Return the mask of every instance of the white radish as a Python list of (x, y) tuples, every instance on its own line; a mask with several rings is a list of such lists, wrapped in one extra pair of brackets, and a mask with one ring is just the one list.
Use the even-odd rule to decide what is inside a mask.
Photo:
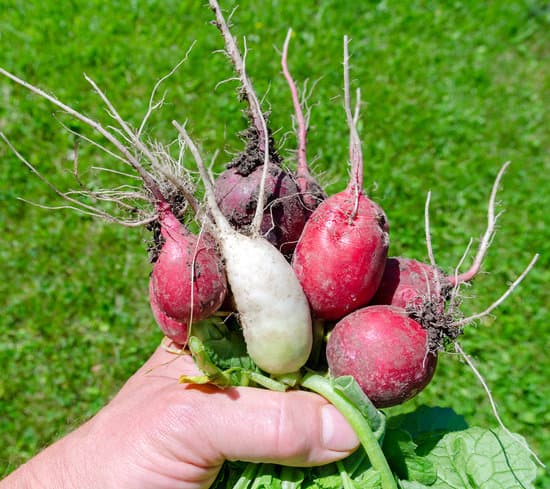
[[(183, 127), (174, 122), (185, 143), (192, 152), (204, 184), (208, 207), (216, 229), (215, 236), (219, 243), (225, 263), (227, 277), (239, 315), (248, 354), (260, 368), (271, 374), (283, 374), (297, 371), (305, 364), (311, 351), (312, 343), (312, 325), (309, 304), (299, 282), (290, 265), (279, 251), (259, 234), (258, 227), (253, 225), (252, 236), (246, 236), (234, 230), (217, 206), (212, 184), (197, 148)], [(263, 210), (263, 192), (259, 191), (258, 210)], [(266, 148), (265, 155), (269, 154)]]

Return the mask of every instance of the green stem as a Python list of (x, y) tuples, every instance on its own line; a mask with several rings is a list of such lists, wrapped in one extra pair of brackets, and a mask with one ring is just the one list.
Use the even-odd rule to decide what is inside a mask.
[(283, 392), (287, 390), (287, 386), (276, 380), (259, 373), (252, 371), (247, 372), (250, 379), (260, 385), (270, 390), (276, 391)]
[(261, 477), (271, 471), (271, 465), (263, 463), (259, 464), (258, 465), (258, 470), (255, 475), (255, 478), (252, 484), (251, 489), (257, 489), (262, 486), (265, 487), (265, 486), (262, 482)]
[(382, 489), (397, 489), (396, 481), (389, 466), (386, 458), (367, 420), (363, 417), (358, 409), (345, 397), (340, 393), (336, 392), (328, 379), (320, 375), (308, 373), (304, 378), (302, 382), (302, 386), (323, 396), (337, 408), (350, 424), (356, 433), (370, 461), (372, 466), (380, 475)]
[(304, 469), (296, 467), (282, 466), (280, 476), (282, 489), (293, 489), (300, 488), (303, 481), (305, 477)]
[(336, 464), (342, 481), (342, 485), (343, 489), (354, 489), (354, 485), (352, 480), (347, 471), (345, 468), (344, 464), (340, 461), (339, 460)]
[(248, 463), (245, 468), (245, 469), (240, 477), (233, 487), (232, 489), (246, 489), (249, 487), (250, 483), (254, 478), (259, 467), (258, 463)]

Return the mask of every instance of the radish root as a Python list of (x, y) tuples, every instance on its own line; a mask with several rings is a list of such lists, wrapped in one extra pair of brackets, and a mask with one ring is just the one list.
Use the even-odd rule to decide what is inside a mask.
[[(174, 73), (187, 60), (189, 50), (185, 57), (166, 75), (156, 82), (151, 95), (147, 111), (138, 131), (133, 131), (120, 115), (106, 95), (91, 78), (84, 74), (85, 78), (107, 107), (109, 115), (116, 121), (119, 127), (105, 126), (76, 110), (39, 88), (0, 68), (0, 73), (35, 94), (47, 100), (67, 114), (82, 122), (107, 140), (118, 151), (115, 152), (94, 140), (69, 128), (60, 120), (61, 125), (76, 137), (85, 141), (117, 160), (132, 167), (145, 186), (145, 193), (139, 190), (131, 191), (118, 189), (98, 190), (83, 189), (66, 191), (61, 190), (51, 182), (17, 150), (4, 134), (0, 132), (0, 137), (8, 146), (17, 158), (26, 166), (56, 194), (70, 205), (56, 206), (33, 205), (50, 209), (69, 209), (129, 227), (146, 226), (157, 220), (158, 216), (155, 210), (143, 210), (143, 202), (149, 202), (155, 207), (156, 203), (171, 199), (166, 194), (176, 191), (182, 194), (195, 212), (199, 211), (199, 205), (193, 194), (191, 179), (180, 161), (175, 161), (165, 147), (155, 142), (144, 143), (141, 136), (146, 123), (152, 112), (160, 106), (161, 102), (154, 103), (154, 96), (161, 83)], [(114, 203), (127, 214), (138, 216), (135, 218), (121, 218), (86, 202), (88, 199)], [(73, 162), (73, 174), (79, 186), (84, 187), (80, 178), (78, 154), (76, 150)], [(127, 173), (108, 168), (92, 167), (94, 170), (111, 172), (124, 177), (135, 178)], [(151, 170), (148, 170), (141, 161), (143, 156)]]
[(296, 170), (295, 181), (302, 198), (301, 199), (302, 204), (309, 213), (313, 212), (327, 196), (326, 192), (322, 188), (313, 176), (309, 170), (307, 160), (307, 137), (310, 114), (310, 110), (306, 109), (308, 114), (305, 116), (301, 105), (305, 105), (308, 97), (306, 84), (304, 90), (303, 100), (301, 100), (295, 83), (290, 73), (288, 66), (288, 49), (293, 30), (289, 29), (284, 44), (281, 59), (281, 63), (283, 74), (290, 89), (294, 110), (293, 126), (296, 125), (295, 129), (298, 146), (296, 153)]
[(350, 85), (349, 74), (349, 55), (348, 48), (349, 40), (347, 36), (344, 36), (344, 59), (343, 63), (344, 81), (344, 106), (347, 122), (350, 132), (350, 148), (351, 176), (348, 188), (350, 192), (353, 192), (355, 196), (355, 205), (352, 213), (349, 218), (351, 223), (355, 219), (358, 209), (360, 193), (363, 191), (363, 158), (360, 139), (357, 130), (357, 121), (359, 116), (360, 100), (360, 91), (357, 89), (356, 98), (356, 103), (353, 115), (351, 109)]
[[(256, 209), (251, 226), (251, 231), (253, 235), (260, 235), (260, 230), (263, 217), (265, 197), (265, 184), (269, 167), (269, 135), (266, 122), (262, 112), (261, 105), (249, 79), (246, 72), (245, 63), (246, 56), (241, 56), (236, 42), (229, 29), (217, 0), (209, 0), (210, 7), (214, 11), (216, 18), (215, 24), (221, 33), (225, 43), (226, 54), (231, 60), (237, 73), (245, 95), (249, 105), (250, 113), (254, 126), (258, 135), (258, 146), (263, 148), (264, 156), (263, 171), (258, 192)], [(244, 39), (245, 53), (247, 52), (246, 43)]]
[(540, 256), (536, 253), (524, 270), (509, 287), (504, 294), (502, 294), (500, 298), (493, 302), (488, 308), (481, 312), (460, 320), (453, 322), (453, 326), (457, 327), (461, 327), (474, 321), (482, 318), (488, 315), (505, 301), (524, 279), (534, 266)]

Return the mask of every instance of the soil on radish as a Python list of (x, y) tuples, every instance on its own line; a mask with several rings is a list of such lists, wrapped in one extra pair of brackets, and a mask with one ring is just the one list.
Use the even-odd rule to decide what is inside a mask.
[[(255, 127), (250, 127), (240, 133), (241, 138), (245, 141), (246, 145), (245, 149), (234, 158), (231, 162), (226, 165), (227, 168), (235, 168), (237, 173), (242, 176), (248, 176), (258, 167), (263, 165), (264, 161), (264, 153), (263, 148), (259, 145), (261, 144), (258, 132)], [(274, 164), (281, 165), (281, 158), (275, 148), (275, 142), (270, 132), (269, 135), (269, 161)]]
[(410, 318), (417, 322), (426, 330), (428, 337), (428, 352), (435, 353), (444, 349), (448, 345), (454, 342), (463, 332), (463, 328), (457, 326), (453, 324), (456, 320), (457, 312), (448, 312), (442, 309), (442, 300), (438, 298), (435, 299), (426, 298), (420, 303), (413, 303), (406, 307), (406, 311)]
[[(187, 202), (184, 196), (172, 186), (168, 184), (160, 185), (164, 196), (166, 194), (166, 199), (174, 216), (185, 226), (184, 218), (188, 207)], [(154, 263), (158, 260), (159, 254), (165, 242), (165, 240), (161, 233), (161, 226), (158, 219), (147, 224), (145, 228), (152, 233), (152, 239), (147, 242), (147, 250), (150, 263)]]
[[(218, 177), (215, 182), (216, 201), (224, 215), (235, 229), (247, 233), (253, 221), (258, 203), (258, 190), (261, 182), (265, 152), (257, 145), (261, 144), (258, 132), (254, 127), (244, 132), (248, 142), (245, 150), (236, 157)], [(260, 233), (286, 256), (291, 254), (307, 220), (306, 210), (295, 182), (293, 176), (282, 167), (280, 157), (274, 149), (269, 149), (270, 158), (264, 196), (263, 216)], [(268, 140), (272, 141), (271, 135)]]
[(370, 304), (375, 305), (391, 305), (405, 309), (411, 318), (418, 322), (428, 332), (428, 350), (433, 353), (442, 350), (462, 333), (462, 329), (453, 324), (459, 314), (460, 298), (455, 293), (453, 298), (453, 287), (448, 277), (443, 270), (438, 267), (412, 259), (400, 257), (391, 257), (386, 260), (384, 273), (379, 287)]

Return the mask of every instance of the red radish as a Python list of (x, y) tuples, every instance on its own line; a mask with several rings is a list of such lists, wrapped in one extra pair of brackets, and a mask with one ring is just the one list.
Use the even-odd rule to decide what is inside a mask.
[[(281, 167), (281, 158), (275, 150), (272, 137), (269, 131), (262, 126), (266, 124), (262, 111), (253, 106), (255, 95), (250, 81), (246, 75), (244, 61), (223, 17), (221, 10), (216, 1), (211, 1), (210, 5), (216, 16), (216, 25), (224, 39), (227, 54), (232, 62), (241, 82), (242, 89), (239, 94), (248, 102), (249, 107), (248, 114), (251, 126), (243, 135), (246, 142), (246, 147), (216, 180), (214, 186), (217, 203), (221, 211), (235, 229), (246, 233), (251, 225), (259, 199), (260, 181), (263, 180), (261, 200), (265, 203), (260, 233), (285, 255), (291, 256), (304, 226), (308, 213), (300, 197), (300, 193), (292, 175)], [(263, 177), (263, 162), (267, 158), (269, 162), (267, 176)], [(263, 153), (267, 147), (270, 154), (266, 157)]]
[[(292, 254), (306, 221), (306, 212), (300, 198), (299, 191), (292, 177), (277, 164), (270, 163), (266, 182), (264, 199), (266, 203), (263, 215), (260, 231), (263, 236), (284, 254)], [(233, 166), (224, 171), (215, 181), (215, 193), (217, 202), (223, 214), (236, 229), (246, 231), (252, 223), (258, 199), (258, 191), (263, 172), (261, 163), (252, 168), (247, 164)]]
[(414, 306), (421, 306), (427, 301), (440, 301), (442, 306), (450, 288), (449, 280), (438, 268), (416, 260), (402, 257), (392, 257), (387, 259), (383, 276), (378, 289), (370, 304), (385, 304), (403, 308)]
[(352, 375), (376, 407), (387, 407), (399, 404), (416, 395), (430, 382), (435, 371), (438, 355), (429, 351), (428, 344), (428, 334), (419, 324), (408, 316), (405, 310), (391, 306), (368, 306), (350, 314), (336, 324), (328, 339), (326, 354), (331, 375), (336, 377), (344, 375)]
[[(388, 246), (388, 235), (385, 216), (381, 208), (363, 194), (356, 198), (346, 190), (328, 198), (318, 207), (307, 222), (293, 257), (293, 267), (314, 312), (320, 318), (332, 320), (340, 319), (348, 313), (367, 304), (375, 293), (382, 277)], [(351, 217), (358, 199), (357, 209), (355, 217)]]
[(408, 258), (398, 257), (387, 258), (383, 277), (378, 289), (370, 304), (375, 305), (390, 305), (403, 309), (428, 332), (430, 351), (438, 351), (450, 340), (456, 339), (462, 332), (462, 328), (455, 326), (454, 298), (451, 301), (453, 289), (448, 277), (437, 267)]
[(307, 223), (295, 251), (292, 262), (294, 270), (302, 286), (314, 313), (322, 319), (337, 320), (354, 310), (366, 305), (375, 294), (383, 274), (389, 242), (387, 219), (382, 209), (363, 193), (363, 163), (360, 143), (356, 128), (356, 123), (350, 109), (349, 93), (347, 37), (344, 44), (345, 70), (344, 68), (346, 101), (345, 105), (347, 118), (350, 129), (350, 152), (352, 168), (352, 176), (345, 190), (326, 199), (313, 213)]
[(154, 264), (150, 280), (152, 293), (155, 303), (165, 315), (176, 321), (190, 325), (193, 321), (207, 318), (221, 306), (227, 291), (227, 285), (222, 263), (213, 242), (209, 242), (209, 238), (202, 235), (198, 238), (187, 230), (175, 217), (166, 201), (157, 205), (162, 238), (164, 242), (157, 259)]
[(297, 129), (297, 138), (298, 142), (297, 157), (297, 166), (295, 179), (303, 202), (307, 211), (307, 218), (327, 196), (325, 192), (317, 181), (311, 174), (308, 167), (306, 149), (308, 124), (306, 118), (303, 113), (297, 88), (288, 68), (287, 58), (288, 56), (288, 48), (292, 32), (289, 28), (284, 44), (281, 63), (283, 72), (290, 89), (294, 107)]

